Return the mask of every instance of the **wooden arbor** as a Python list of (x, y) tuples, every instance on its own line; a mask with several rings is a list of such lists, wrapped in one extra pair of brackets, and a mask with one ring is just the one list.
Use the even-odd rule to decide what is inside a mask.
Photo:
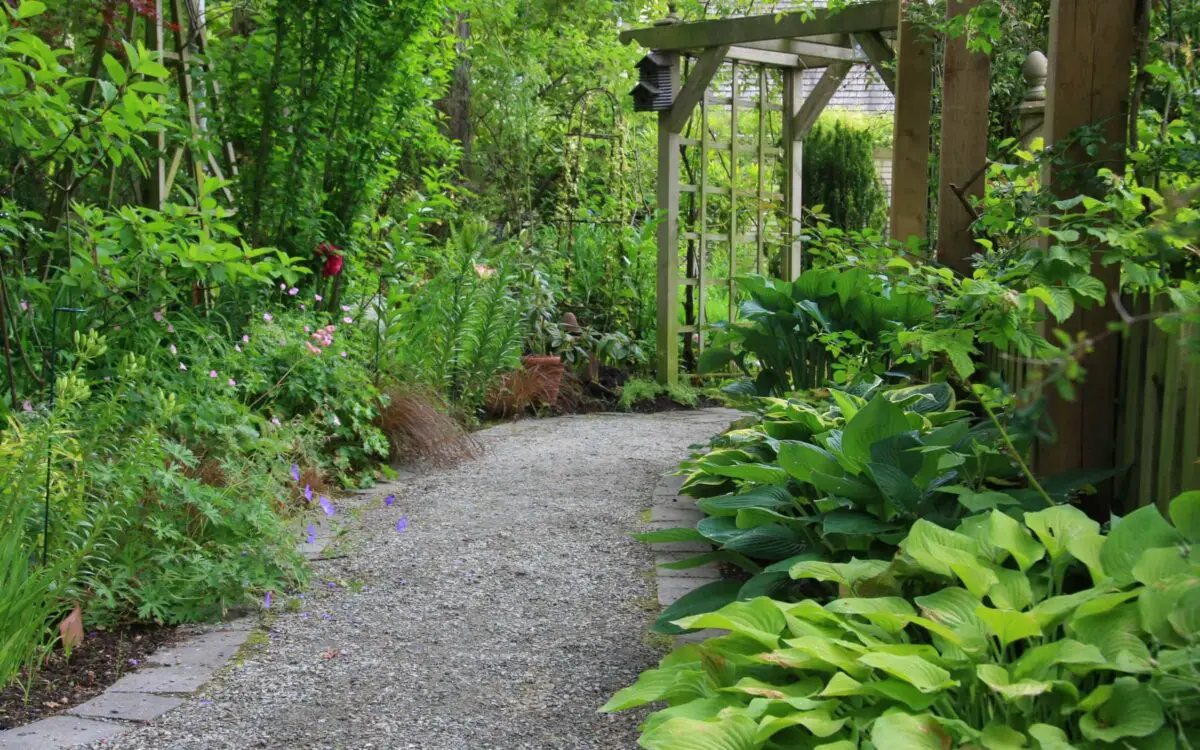
[[(834, 14), (827, 11), (795, 12), (681, 24), (669, 19), (656, 27), (625, 31), (620, 38), (656, 52), (653, 63), (670, 67), (671, 106), (659, 112), (657, 205), (663, 221), (658, 230), (657, 375), (661, 383), (678, 379), (680, 335), (691, 337), (702, 352), (709, 287), (725, 287), (731, 320), (736, 312), (738, 260), (752, 257), (755, 271), (775, 262), (784, 278), (796, 278), (803, 264), (800, 238), (802, 142), (854, 64), (871, 64), (891, 90), (908, 92), (898, 100), (895, 152), (911, 157), (897, 163), (893, 178), (893, 226), (904, 229), (903, 217), (916, 215), (914, 197), (925, 203), (929, 142), (929, 55), (916, 40), (907, 40), (916, 51), (897, 65), (892, 47), (885, 38), (899, 31), (901, 50), (907, 43), (898, 0), (884, 0), (854, 5)], [(725, 172), (727, 186), (714, 185), (711, 156), (715, 152)], [(684, 287), (691, 317), (686, 325), (679, 322), (679, 289)], [(804, 95), (803, 71), (823, 68), (822, 76)], [(688, 149), (696, 156), (689, 165), (687, 182), (680, 177)], [(681, 197), (689, 196), (688, 222), (682, 227)], [(721, 273), (709, 273), (710, 260), (721, 255)], [(713, 108), (722, 108), (722, 124), (714, 124)], [(742, 118), (748, 114), (755, 127), (743, 128)], [(693, 59), (684, 77), (682, 58)], [(689, 122), (698, 133), (685, 138)]]

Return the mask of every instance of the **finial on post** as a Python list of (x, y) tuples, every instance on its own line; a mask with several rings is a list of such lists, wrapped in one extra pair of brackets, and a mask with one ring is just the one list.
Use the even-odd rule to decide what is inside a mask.
[(668, 15), (655, 23), (655, 26), (666, 26), (678, 24), (680, 20), (677, 13), (677, 4), (673, 2), (668, 2)]
[(1032, 101), (1044, 100), (1046, 96), (1046, 85), (1048, 74), (1048, 58), (1040, 51), (1035, 50), (1027, 56), (1022, 71), (1026, 85), (1025, 101)]

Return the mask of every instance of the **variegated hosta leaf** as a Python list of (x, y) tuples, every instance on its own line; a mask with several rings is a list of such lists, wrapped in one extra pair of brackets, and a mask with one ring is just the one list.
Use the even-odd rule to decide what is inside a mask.
[(778, 647), (780, 636), (788, 624), (779, 608), (769, 598), (761, 597), (745, 602), (735, 602), (725, 606), (717, 611), (676, 620), (674, 624), (685, 629), (705, 629), (710, 628), (726, 630), (754, 639), (768, 648)]
[(988, 648), (986, 626), (976, 613), (980, 601), (963, 588), (951, 587), (923, 597), (917, 597), (915, 601), (924, 616), (934, 622), (947, 627), (959, 637), (961, 642), (956, 644), (968, 653), (977, 654), (984, 652)]
[(1008, 700), (1013, 702), (1026, 698), (1034, 697), (1051, 691), (1053, 686), (1050, 682), (1035, 680), (1023, 680), (1013, 681), (1007, 670), (1001, 666), (993, 664), (980, 664), (976, 669), (978, 678), (995, 692), (1001, 695)]

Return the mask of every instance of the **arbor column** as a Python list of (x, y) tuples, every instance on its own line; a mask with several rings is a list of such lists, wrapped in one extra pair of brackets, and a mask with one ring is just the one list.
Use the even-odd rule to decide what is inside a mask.
[(910, 237), (927, 238), (931, 98), (932, 90), (932, 44), (905, 15), (902, 0), (896, 0), (901, 7), (896, 60), (896, 102), (893, 153), (893, 176), (890, 212), (890, 237), (904, 242)]
[[(1122, 172), (1125, 156), (1125, 127), (1135, 42), (1135, 0), (1052, 0), (1045, 139), (1066, 162), (1047, 166), (1044, 181), (1059, 196), (1065, 198), (1099, 190), (1094, 177), (1101, 167)], [(1048, 393), (1048, 415), (1057, 431), (1057, 442), (1038, 446), (1038, 471), (1046, 475), (1070, 470), (1107, 468), (1114, 466), (1119, 372), (1119, 340), (1113, 336), (1099, 342), (1083, 362), (1088, 374), (1072, 402), (1062, 399), (1052, 387)], [(1096, 336), (1104, 334), (1109, 323), (1120, 319), (1111, 302), (1078, 311), (1060, 327), (1073, 337), (1081, 333)], [(1066, 140), (1079, 128), (1090, 125), (1100, 127), (1106, 144), (1091, 156), (1078, 144), (1067, 148)], [(1104, 267), (1095, 262), (1091, 273), (1102, 281), (1110, 293), (1118, 291), (1120, 276), (1119, 266)], [(1111, 488), (1103, 488), (1092, 509), (1096, 515), (1106, 514), (1111, 499)], [(1104, 248), (1097, 246), (1093, 258)]]

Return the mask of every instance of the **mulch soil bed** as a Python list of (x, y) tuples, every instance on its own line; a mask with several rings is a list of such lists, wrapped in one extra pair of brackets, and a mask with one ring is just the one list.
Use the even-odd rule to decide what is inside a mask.
[(26, 673), (0, 692), (0, 731), (21, 726), (68, 710), (97, 696), (123, 676), (137, 670), (155, 650), (179, 640), (174, 627), (152, 626), (129, 626), (118, 630), (89, 632), (82, 644), (73, 649), (69, 659), (60, 649), (40, 668), (33, 673), (32, 681)]

